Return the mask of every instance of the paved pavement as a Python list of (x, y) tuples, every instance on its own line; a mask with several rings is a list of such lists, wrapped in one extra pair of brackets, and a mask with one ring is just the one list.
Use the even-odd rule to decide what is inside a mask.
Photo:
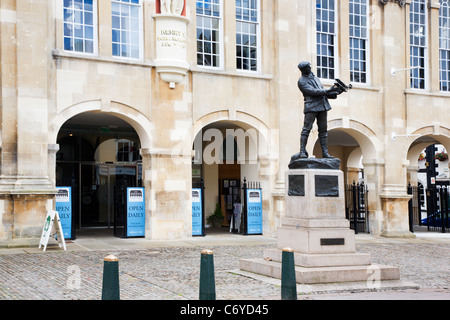
[[(198, 300), (200, 255), (202, 249), (211, 249), (214, 253), (214, 259), (217, 300), (280, 300), (280, 281), (240, 272), (239, 259), (263, 257), (263, 249), (276, 246), (276, 239), (260, 236), (246, 236), (230, 234), (210, 234), (206, 237), (172, 241), (151, 241), (143, 239), (121, 239), (93, 231), (78, 236), (76, 240), (67, 242), (67, 251), (63, 251), (56, 243), (49, 244), (45, 253), (36, 247), (22, 248), (0, 248), (0, 300), (97, 300), (101, 299), (103, 266), (103, 259), (111, 253), (119, 258), (120, 294), (122, 300)], [(366, 285), (357, 287), (352, 284), (298, 286), (299, 300), (347, 299), (356, 300), (427, 300), (450, 300), (450, 234), (428, 233), (416, 233), (416, 239), (391, 239), (364, 234), (356, 235), (357, 251), (371, 254), (373, 263), (391, 265), (400, 267), (401, 285), (383, 286), (379, 291), (369, 291)]]

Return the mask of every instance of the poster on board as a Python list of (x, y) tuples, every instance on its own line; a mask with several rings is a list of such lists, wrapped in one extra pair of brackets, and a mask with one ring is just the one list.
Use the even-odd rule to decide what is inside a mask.
[(262, 198), (261, 189), (247, 189), (247, 195), (246, 193), (247, 201), (247, 234), (252, 235), (259, 235), (263, 233), (262, 226)]
[(59, 246), (66, 250), (66, 246), (61, 225), (61, 223), (58, 212), (50, 209), (47, 213), (44, 224), (38, 248), (40, 249), (42, 245), (45, 252), (50, 238), (56, 236), (57, 241)]
[(59, 215), (64, 236), (65, 239), (73, 239), (72, 228), (72, 200), (71, 187), (57, 187), (58, 192), (56, 195), (55, 211), (57, 211)]
[(145, 188), (131, 187), (133, 188), (127, 188), (127, 214), (126, 237), (145, 237)]
[(192, 191), (192, 235), (195, 236), (202, 236), (203, 234), (203, 224), (202, 203), (202, 189), (198, 188), (193, 188)]

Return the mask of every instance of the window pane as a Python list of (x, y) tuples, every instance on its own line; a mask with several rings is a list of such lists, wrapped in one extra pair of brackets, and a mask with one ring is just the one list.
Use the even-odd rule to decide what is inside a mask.
[(439, 57), (440, 75), (440, 91), (450, 91), (450, 7), (448, 1), (440, 0), (439, 19), (439, 41), (440, 53)]
[(367, 69), (366, 66), (367, 62), (366, 57), (367, 56), (366, 49), (368, 40), (367, 33), (363, 31), (368, 28), (367, 23), (368, 12), (367, 11), (368, 0), (349, 0), (350, 12), (349, 18), (350, 24), (350, 77), (352, 82), (365, 83), (367, 79), (366, 74)]
[(63, 4), (64, 26), (64, 50), (88, 53), (94, 53), (95, 44), (94, 39), (96, 25), (94, 13), (95, 3), (94, 5), (94, 0), (64, 0)]
[(334, 0), (316, 0), (316, 17), (317, 59), (317, 74), (319, 78), (330, 79), (334, 79), (334, 66), (331, 65), (332, 57), (334, 57), (335, 47), (335, 22), (336, 24), (335, 18), (336, 16), (334, 8)]
[(112, 8), (111, 12), (112, 18), (112, 34), (113, 42), (119, 45), (113, 46), (112, 55), (117, 56), (138, 59), (141, 57), (141, 47), (140, 43), (141, 39), (141, 17), (142, 5), (140, 0), (112, 0)]
[(197, 40), (197, 64), (203, 66), (216, 67), (220, 67), (220, 58), (219, 58), (221, 47), (220, 36), (222, 32), (221, 27), (221, 22), (222, 16), (221, 12), (222, 4), (220, 0), (196, 0)]
[(410, 73), (411, 83), (411, 88), (420, 89), (425, 89), (425, 65), (424, 60), (427, 48), (427, 32), (426, 17), (427, 13), (426, 6), (426, 0), (412, 0), (410, 8), (410, 33), (411, 31), (410, 40), (410, 64), (412, 68)]
[(236, 0), (236, 36), (237, 44), (241, 44), (244, 46), (237, 46), (236, 52), (237, 58), (237, 69), (244, 70), (257, 71), (258, 61), (258, 53), (259, 21), (259, 9), (258, 7), (259, 1), (255, 0), (241, 0), (243, 1)]

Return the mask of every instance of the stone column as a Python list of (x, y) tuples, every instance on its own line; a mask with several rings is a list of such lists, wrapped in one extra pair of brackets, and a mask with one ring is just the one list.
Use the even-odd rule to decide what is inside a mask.
[(0, 192), (2, 192), (1, 205), (5, 210), (1, 214), (2, 227), (0, 233), (2, 238), (20, 241), (20, 238), (36, 238), (40, 236), (46, 213), (56, 192), (48, 173), (49, 166), (48, 141), (48, 107), (51, 102), (49, 97), (51, 72), (51, 41), (46, 37), (54, 21), (47, 0), (19, 0), (15, 1), (2, 2), (1, 9), (2, 63), (2, 147)]
[(158, 150), (142, 150), (143, 161), (144, 183), (146, 195), (146, 238), (153, 240), (167, 240), (188, 238), (192, 236), (191, 232), (192, 228), (192, 216), (191, 195), (192, 191), (191, 154), (182, 157), (178, 156), (175, 160), (169, 150), (156, 149)]
[(51, 49), (48, 48), (47, 33), (49, 18), (47, 14), (47, 1), (43, 0), (33, 1), (17, 0), (16, 5), (16, 12), (18, 23), (16, 28), (17, 46), (17, 111), (17, 181), (14, 188), (20, 193), (27, 192), (51, 192), (52, 188), (48, 176), (48, 141), (47, 137), (48, 125), (48, 109), (49, 101), (48, 96), (49, 58)]
[(151, 233), (153, 227), (152, 220), (155, 210), (155, 200), (154, 193), (152, 188), (153, 176), (156, 176), (156, 173), (152, 171), (151, 162), (151, 155), (149, 149), (143, 148), (140, 152), (142, 159), (142, 172), (143, 186), (145, 189), (145, 237), (152, 240)]
[(380, 191), (383, 185), (384, 177), (384, 162), (377, 159), (363, 159), (365, 181), (368, 191), (368, 196), (367, 203), (369, 211), (368, 217), (370, 233), (377, 234), (377, 235), (381, 234), (382, 227), (383, 215), (381, 200), (379, 196)]
[[(389, 2), (383, 6), (382, 12), (381, 26), (384, 30), (384, 41), (382, 49), (383, 57), (384, 82), (383, 99), (384, 108), (385, 148), (384, 156), (385, 160), (384, 179), (380, 194), (383, 212), (382, 235), (390, 237), (406, 237), (415, 236), (409, 231), (408, 218), (408, 202), (410, 197), (407, 193), (406, 170), (404, 166), (403, 143), (402, 139), (392, 139), (392, 133), (401, 134), (408, 134), (405, 130), (407, 126), (406, 120), (406, 103), (404, 91), (408, 86), (409, 77), (407, 71), (400, 71), (392, 75), (391, 69), (403, 69), (409, 65), (409, 50), (405, 51), (409, 42), (409, 27), (408, 23), (409, 5), (401, 6), (396, 3)], [(389, 32), (393, 29), (397, 32)]]
[[(0, 173), (2, 176), (1, 184), (4, 185), (4, 176), (12, 176), (16, 174), (17, 166), (16, 160), (17, 156), (17, 90), (16, 86), (17, 78), (17, 71), (16, 66), (17, 62), (16, 49), (17, 51), (16, 30), (17, 16), (15, 11), (16, 9), (16, 3), (11, 1), (7, 2), (1, 1), (0, 6), (1, 13), (0, 20), (0, 39), (2, 39), (2, 44), (0, 48), (1, 63), (0, 74), (1, 81), (0, 102), (2, 106), (0, 111), (2, 124), (1, 137), (1, 164)], [(4, 39), (11, 39), (11, 41), (4, 41)]]

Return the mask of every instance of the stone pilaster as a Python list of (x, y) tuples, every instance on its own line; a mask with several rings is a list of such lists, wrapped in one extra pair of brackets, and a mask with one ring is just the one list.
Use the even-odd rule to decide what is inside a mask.
[[(381, 226), (381, 234), (385, 236), (410, 236), (408, 221), (408, 210), (407, 203), (410, 197), (407, 193), (406, 170), (402, 160), (403, 154), (403, 147), (401, 139), (392, 139), (392, 134), (408, 134), (404, 131), (407, 127), (406, 118), (406, 99), (403, 91), (408, 88), (408, 73), (405, 69), (409, 64), (409, 54), (405, 54), (405, 48), (409, 48), (409, 24), (409, 4), (403, 5), (395, 5), (391, 3), (387, 3), (382, 10), (381, 26), (384, 30), (384, 40), (383, 47), (379, 49), (383, 51), (384, 88), (383, 92), (385, 143), (384, 156), (385, 160), (384, 167), (384, 179), (381, 186), (380, 194), (383, 216)], [(401, 70), (391, 75), (392, 69)], [(397, 30), (391, 35), (388, 30)]]

